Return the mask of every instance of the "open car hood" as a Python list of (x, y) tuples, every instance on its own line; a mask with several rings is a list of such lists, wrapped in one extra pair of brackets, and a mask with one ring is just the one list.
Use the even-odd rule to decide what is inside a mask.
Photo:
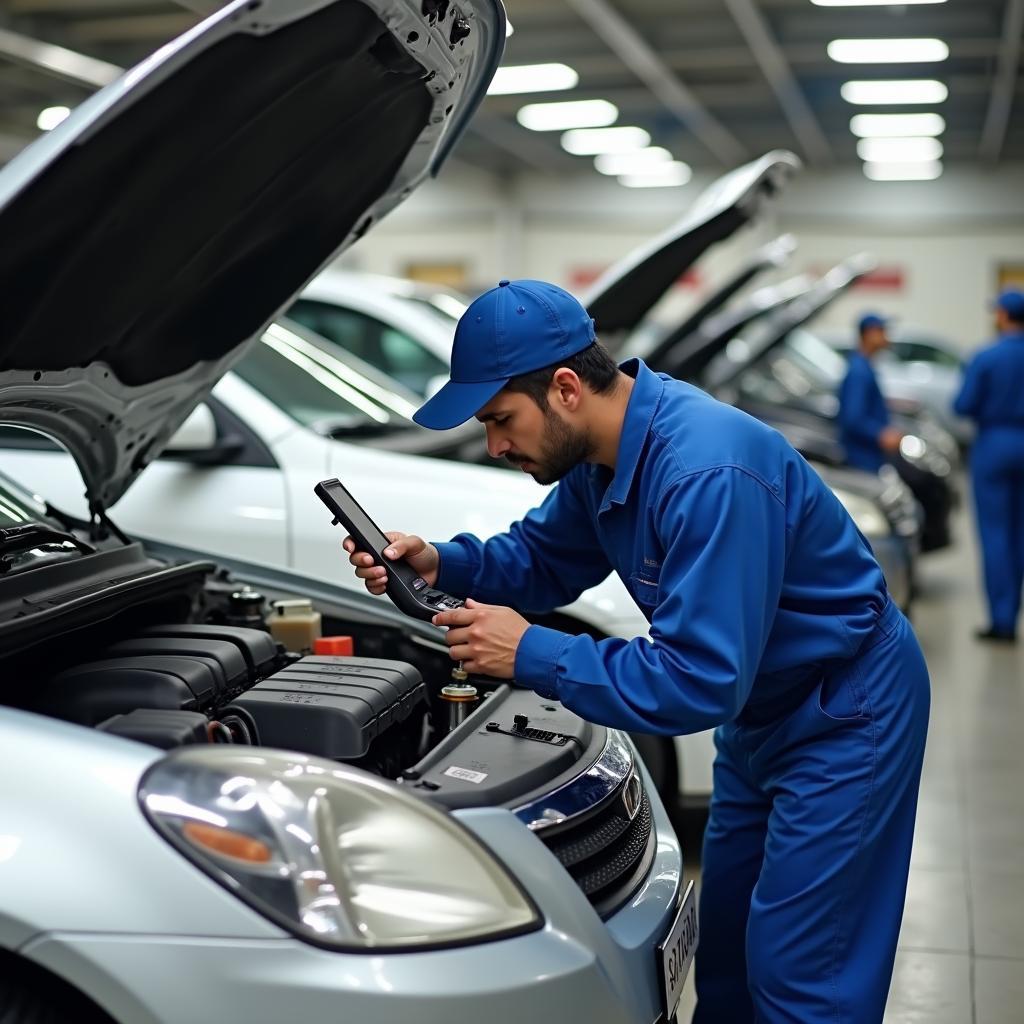
[(704, 190), (683, 218), (657, 238), (629, 254), (603, 274), (581, 300), (595, 321), (599, 334), (606, 335), (633, 330), (679, 277), (714, 244), (729, 237), (740, 227), (755, 218), (801, 166), (799, 159), (789, 151), (774, 151), (719, 178)]
[(664, 348), (659, 356), (648, 360), (652, 369), (688, 380), (697, 379), (735, 337), (752, 324), (771, 315), (810, 290), (815, 282), (811, 277), (801, 274), (775, 285), (767, 286), (752, 293), (742, 302), (705, 318), (692, 333), (680, 337), (674, 346)]
[(743, 358), (731, 361), (717, 372), (712, 371), (705, 383), (708, 388), (716, 388), (726, 385), (784, 341), (791, 332), (809, 321), (849, 289), (858, 279), (877, 268), (877, 259), (870, 254), (862, 253), (850, 257), (835, 266), (809, 288), (790, 300), (779, 303), (760, 319)]
[(505, 19), (500, 0), (236, 0), (84, 102), (65, 122), (25, 150), (0, 171), (0, 284), (4, 328), (0, 344), (0, 420), (45, 432), (68, 448), (81, 470), (94, 514), (115, 502), (221, 376), (310, 278), (437, 169), (482, 99), (504, 49)]
[(670, 358), (677, 345), (695, 333), (711, 317), (720, 310), (740, 291), (756, 277), (768, 271), (784, 267), (797, 247), (795, 236), (786, 233), (758, 249), (740, 265), (736, 271), (726, 278), (678, 325), (643, 351), (632, 353), (638, 355), (651, 366), (657, 368)]

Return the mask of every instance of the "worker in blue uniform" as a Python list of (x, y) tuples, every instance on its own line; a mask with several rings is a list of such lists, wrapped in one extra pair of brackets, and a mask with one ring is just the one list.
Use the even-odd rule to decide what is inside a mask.
[(889, 346), (886, 321), (876, 314), (867, 314), (860, 319), (858, 324), (859, 346), (850, 357), (848, 371), (840, 387), (838, 420), (840, 439), (849, 465), (875, 473), (898, 450), (903, 434), (891, 426), (888, 408), (878, 384), (872, 362), (875, 355)]
[[(870, 549), (834, 495), (777, 432), (685, 383), (655, 373), (635, 358), (617, 366), (595, 339), (593, 322), (572, 295), (541, 281), (503, 281), (471, 304), (456, 328), (450, 380), (415, 416), (422, 425), (442, 430), (475, 416), (485, 425), (490, 455), (510, 461), (542, 483), (560, 482), (526, 518), (485, 542), (465, 533), (444, 544), (393, 532), (388, 557), (405, 557), (428, 582), (467, 600), (467, 607), (434, 617), (447, 631), (450, 655), (472, 672), (512, 680), (590, 720), (620, 729), (672, 736), (717, 727), (714, 794), (704, 848), (696, 1022), (878, 1023), (882, 1019), (902, 915), (929, 707), (928, 673), (912, 630), (890, 598)], [(506, 604), (540, 614), (568, 604), (614, 570), (650, 623), (650, 640), (575, 636), (529, 622)], [(387, 571), (345, 539), (351, 562), (372, 593), (383, 593)]]
[(977, 421), (977, 433), (970, 459), (977, 523), (983, 555), (984, 578), (990, 616), (989, 626), (976, 634), (980, 639), (1014, 643), (1024, 587), (1024, 291), (1008, 290), (999, 295), (995, 305), (998, 340), (976, 354), (967, 367), (960, 392), (954, 402), (954, 411)]

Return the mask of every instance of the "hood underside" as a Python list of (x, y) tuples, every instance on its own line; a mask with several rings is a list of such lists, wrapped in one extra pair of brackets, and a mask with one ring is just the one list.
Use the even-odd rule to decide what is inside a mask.
[(230, 5), (87, 101), (64, 123), (0, 171), (0, 276), (4, 331), (0, 341), (0, 420), (42, 430), (66, 446), (79, 464), (93, 508), (111, 505), (263, 327), (325, 263), (358, 238), (436, 167), (487, 88), (503, 46), (504, 19), (499, 0), (422, 5), (405, 0), (250, 0)]
[(769, 200), (776, 196), (801, 166), (799, 159), (792, 153), (780, 150), (772, 152), (721, 177), (706, 188), (681, 220), (647, 245), (631, 253), (604, 273), (584, 297), (583, 304), (594, 319), (599, 334), (611, 334), (633, 330), (671, 286), (714, 244), (729, 237), (742, 226), (757, 217)]

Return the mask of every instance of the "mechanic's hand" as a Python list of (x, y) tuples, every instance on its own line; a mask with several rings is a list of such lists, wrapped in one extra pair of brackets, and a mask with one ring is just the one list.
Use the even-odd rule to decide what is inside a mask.
[[(385, 557), (395, 560), (403, 558), (432, 588), (438, 579), (440, 559), (437, 549), (418, 536), (392, 531), (384, 534), (392, 544), (385, 551)], [(387, 571), (385, 567), (376, 565), (373, 555), (355, 549), (355, 543), (351, 537), (346, 537), (342, 545), (350, 555), (349, 561), (356, 569), (356, 576), (364, 580), (367, 590), (374, 595), (384, 594), (387, 582)]]
[(449, 627), (446, 639), (452, 661), (461, 661), (466, 672), (502, 679), (513, 678), (516, 653), (520, 640), (531, 624), (515, 611), (507, 607), (487, 605), (468, 599), (464, 608), (438, 613), (431, 621), (436, 625)]
[(879, 444), (883, 451), (893, 453), (898, 452), (899, 448), (904, 436), (902, 432), (895, 428), (891, 427), (887, 427), (880, 434), (878, 440)]

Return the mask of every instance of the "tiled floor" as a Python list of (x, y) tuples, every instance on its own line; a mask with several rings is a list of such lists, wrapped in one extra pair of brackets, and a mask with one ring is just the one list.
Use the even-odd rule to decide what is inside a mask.
[[(906, 910), (885, 1024), (1024, 1024), (1024, 642), (1013, 648), (984, 646), (973, 639), (973, 629), (984, 622), (976, 548), (969, 519), (965, 516), (959, 524), (957, 547), (921, 560), (921, 595), (913, 611), (914, 625), (928, 660), (933, 684), (932, 712)], [(689, 1021), (693, 1001), (692, 978), (679, 1013), (680, 1022)]]

